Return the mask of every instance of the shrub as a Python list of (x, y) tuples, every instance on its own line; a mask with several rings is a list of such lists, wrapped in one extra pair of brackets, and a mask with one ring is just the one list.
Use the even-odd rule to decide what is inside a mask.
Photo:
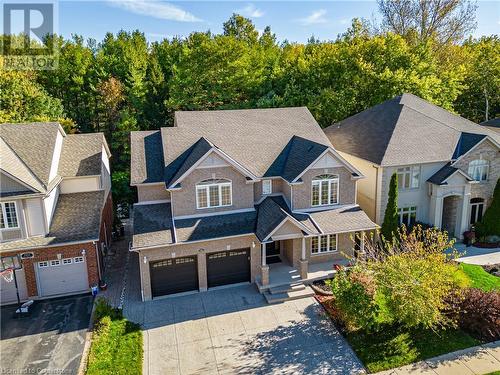
[(458, 317), (460, 327), (472, 335), (480, 339), (485, 340), (492, 341), (500, 339), (500, 292), (492, 291), (487, 292), (479, 289), (475, 289), (471, 288), (466, 291), (465, 295), (460, 304)]
[(398, 200), (398, 187), (397, 176), (395, 172), (391, 177), (388, 197), (388, 201), (386, 207), (383, 223), (381, 229), (381, 234), (386, 241), (392, 241), (393, 237), (397, 234), (399, 225), (399, 219), (397, 202)]
[(95, 303), (95, 308), (94, 317), (95, 321), (99, 321), (104, 317), (108, 316), (112, 319), (118, 319), (122, 318), (122, 314), (121, 311), (110, 306), (108, 302), (105, 298), (101, 297), (98, 297)]
[(373, 276), (363, 269), (356, 267), (349, 271), (342, 269), (337, 273), (334, 279), (329, 282), (335, 298), (334, 303), (339, 313), (338, 315), (348, 330), (352, 330), (360, 328), (367, 329), (372, 328), (376, 320), (377, 309), (377, 305), (375, 301), (375, 294), (376, 288)]
[(498, 179), (495, 188), (493, 195), (493, 199), (490, 205), (486, 211), (480, 223), (476, 223), (475, 227), (478, 234), (480, 238), (484, 238), (488, 236), (500, 236), (500, 179)]

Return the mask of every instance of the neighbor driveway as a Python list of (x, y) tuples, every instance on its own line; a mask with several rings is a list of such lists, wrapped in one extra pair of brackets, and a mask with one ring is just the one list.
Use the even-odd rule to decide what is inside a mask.
[(0, 353), (1, 362), (0, 369), (0, 374), (37, 374), (41, 373), (54, 374), (77, 374), (82, 354), (92, 306), (92, 299), (90, 295), (39, 301), (35, 303), (31, 316), (20, 319), (14, 317), (15, 306), (1, 307), (1, 330)]
[(268, 306), (253, 284), (179, 297), (163, 299), (142, 303), (143, 307), (129, 307), (128, 312), (143, 319), (144, 335), (144, 374), (285, 374), (290, 373), (313, 374), (350, 374), (364, 372), (363, 367), (346, 342), (325, 315), (321, 306), (312, 298), (304, 299)]

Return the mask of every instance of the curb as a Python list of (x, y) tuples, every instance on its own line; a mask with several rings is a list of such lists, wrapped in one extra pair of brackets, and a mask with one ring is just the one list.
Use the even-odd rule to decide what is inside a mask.
[(92, 335), (94, 326), (94, 318), (96, 305), (95, 304), (95, 297), (92, 303), (92, 309), (89, 323), (85, 337), (84, 347), (81, 358), (79, 367), (76, 375), (84, 375), (86, 371), (91, 342)]

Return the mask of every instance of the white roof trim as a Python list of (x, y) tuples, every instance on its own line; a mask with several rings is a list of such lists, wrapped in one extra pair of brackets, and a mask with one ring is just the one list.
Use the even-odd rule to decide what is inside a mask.
[(484, 138), (475, 145), (468, 151), (459, 157), (454, 161), (451, 164), (451, 166), (454, 166), (457, 162), (463, 158), (481, 144), (487, 140), (488, 140), (493, 143), (496, 147), (500, 149), (500, 144), (494, 139), (488, 135), (486, 134)]
[(357, 169), (345, 159), (334, 149), (330, 147), (329, 147), (323, 151), (317, 158), (296, 177), (294, 179), (291, 183), (296, 183), (298, 179), (304, 175), (308, 170), (326, 154), (330, 152), (337, 158), (341, 161), (341, 163), (354, 173), (358, 174), (359, 178), (364, 178), (364, 175)]
[(35, 193), (39, 193), (39, 191), (35, 188), (29, 185), (20, 179), (6, 171), (2, 168), (0, 168), (0, 171), (8, 177), (12, 179), (18, 183), (22, 185)]
[(266, 241), (270, 238), (271, 238), (274, 233), (282, 227), (285, 223), (289, 221), (295, 225), (301, 230), (302, 230), (308, 234), (311, 234), (310, 230), (301, 223), (291, 216), (287, 214), (287, 218), (286, 216), (279, 225), (277, 225), (269, 235), (265, 237), (264, 241)]

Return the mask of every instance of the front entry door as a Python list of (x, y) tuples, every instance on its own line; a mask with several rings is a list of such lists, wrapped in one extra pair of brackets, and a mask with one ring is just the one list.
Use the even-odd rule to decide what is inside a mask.
[(266, 246), (266, 264), (270, 264), (277, 263), (281, 262), (280, 253), (280, 241), (273, 241), (275, 242), (267, 243)]

